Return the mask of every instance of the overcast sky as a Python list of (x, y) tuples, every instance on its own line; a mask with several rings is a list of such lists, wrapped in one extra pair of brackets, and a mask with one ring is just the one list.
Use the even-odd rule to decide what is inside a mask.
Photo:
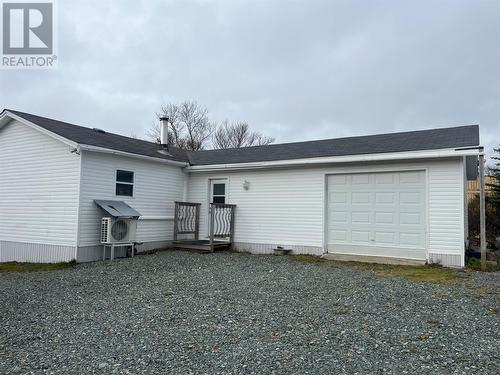
[(500, 142), (500, 0), (360, 1), (256, 1), (137, 1), (66, 1), (58, 1), (59, 67), (55, 70), (0, 70), (0, 106), (7, 107), (124, 134), (143, 136), (163, 103), (193, 100), (207, 106), (214, 121), (226, 119), (247, 121), (254, 128), (283, 142), (480, 123), (481, 141), (489, 149)]

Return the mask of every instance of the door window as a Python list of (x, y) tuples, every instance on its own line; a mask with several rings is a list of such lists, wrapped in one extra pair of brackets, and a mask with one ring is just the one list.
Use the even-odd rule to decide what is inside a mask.
[(212, 184), (212, 203), (225, 204), (226, 202), (226, 183), (214, 182)]

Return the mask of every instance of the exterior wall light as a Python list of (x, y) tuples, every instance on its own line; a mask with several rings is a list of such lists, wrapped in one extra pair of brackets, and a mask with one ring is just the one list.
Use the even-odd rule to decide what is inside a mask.
[(247, 180), (245, 180), (243, 184), (244, 191), (245, 190), (249, 190), (250, 186), (250, 182)]

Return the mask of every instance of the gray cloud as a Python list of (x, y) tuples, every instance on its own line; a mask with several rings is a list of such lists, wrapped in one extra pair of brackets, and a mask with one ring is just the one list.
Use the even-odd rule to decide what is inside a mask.
[(134, 133), (142, 136), (154, 119), (154, 114), (165, 101), (197, 100), (208, 107), (214, 120), (246, 120), (256, 129), (276, 138), (279, 142), (480, 123), (482, 143), (489, 149), (500, 142), (500, 2), (496, 1), (285, 1), (115, 1), (58, 2), (59, 69), (51, 71), (0, 71), (0, 105), (78, 123), (96, 126), (127, 135)]

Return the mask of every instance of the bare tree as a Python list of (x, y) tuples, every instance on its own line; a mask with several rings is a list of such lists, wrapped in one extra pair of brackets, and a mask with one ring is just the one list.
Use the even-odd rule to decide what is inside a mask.
[[(208, 119), (208, 110), (194, 101), (186, 101), (179, 104), (170, 103), (162, 107), (160, 113), (156, 114), (157, 118), (164, 116), (169, 118), (170, 125), (169, 128), (169, 144), (179, 148), (190, 150), (200, 150), (206, 148), (216, 126)], [(160, 127), (157, 120), (147, 132), (148, 137), (158, 143), (160, 142)]]
[(273, 143), (276, 139), (265, 136), (262, 133), (251, 131), (247, 122), (238, 122), (231, 124), (226, 120), (218, 126), (217, 130), (213, 133), (212, 140), (212, 144), (214, 149), (237, 148), (260, 145), (267, 145)]
[[(208, 148), (211, 145), (214, 149), (229, 148), (235, 148), (246, 147), (256, 145), (266, 145), (274, 142), (274, 138), (268, 137), (258, 132), (251, 131), (247, 122), (238, 122), (230, 124), (227, 120), (223, 122), (218, 126), (213, 123), (209, 120), (207, 108), (194, 101), (186, 101), (178, 104), (174, 103), (169, 103), (162, 107), (160, 112), (156, 114), (157, 118), (164, 117), (168, 117), (170, 124), (168, 131), (168, 141), (169, 145), (188, 150), (200, 150)], [(147, 137), (155, 142), (160, 143), (160, 126), (157, 120), (146, 133)]]

